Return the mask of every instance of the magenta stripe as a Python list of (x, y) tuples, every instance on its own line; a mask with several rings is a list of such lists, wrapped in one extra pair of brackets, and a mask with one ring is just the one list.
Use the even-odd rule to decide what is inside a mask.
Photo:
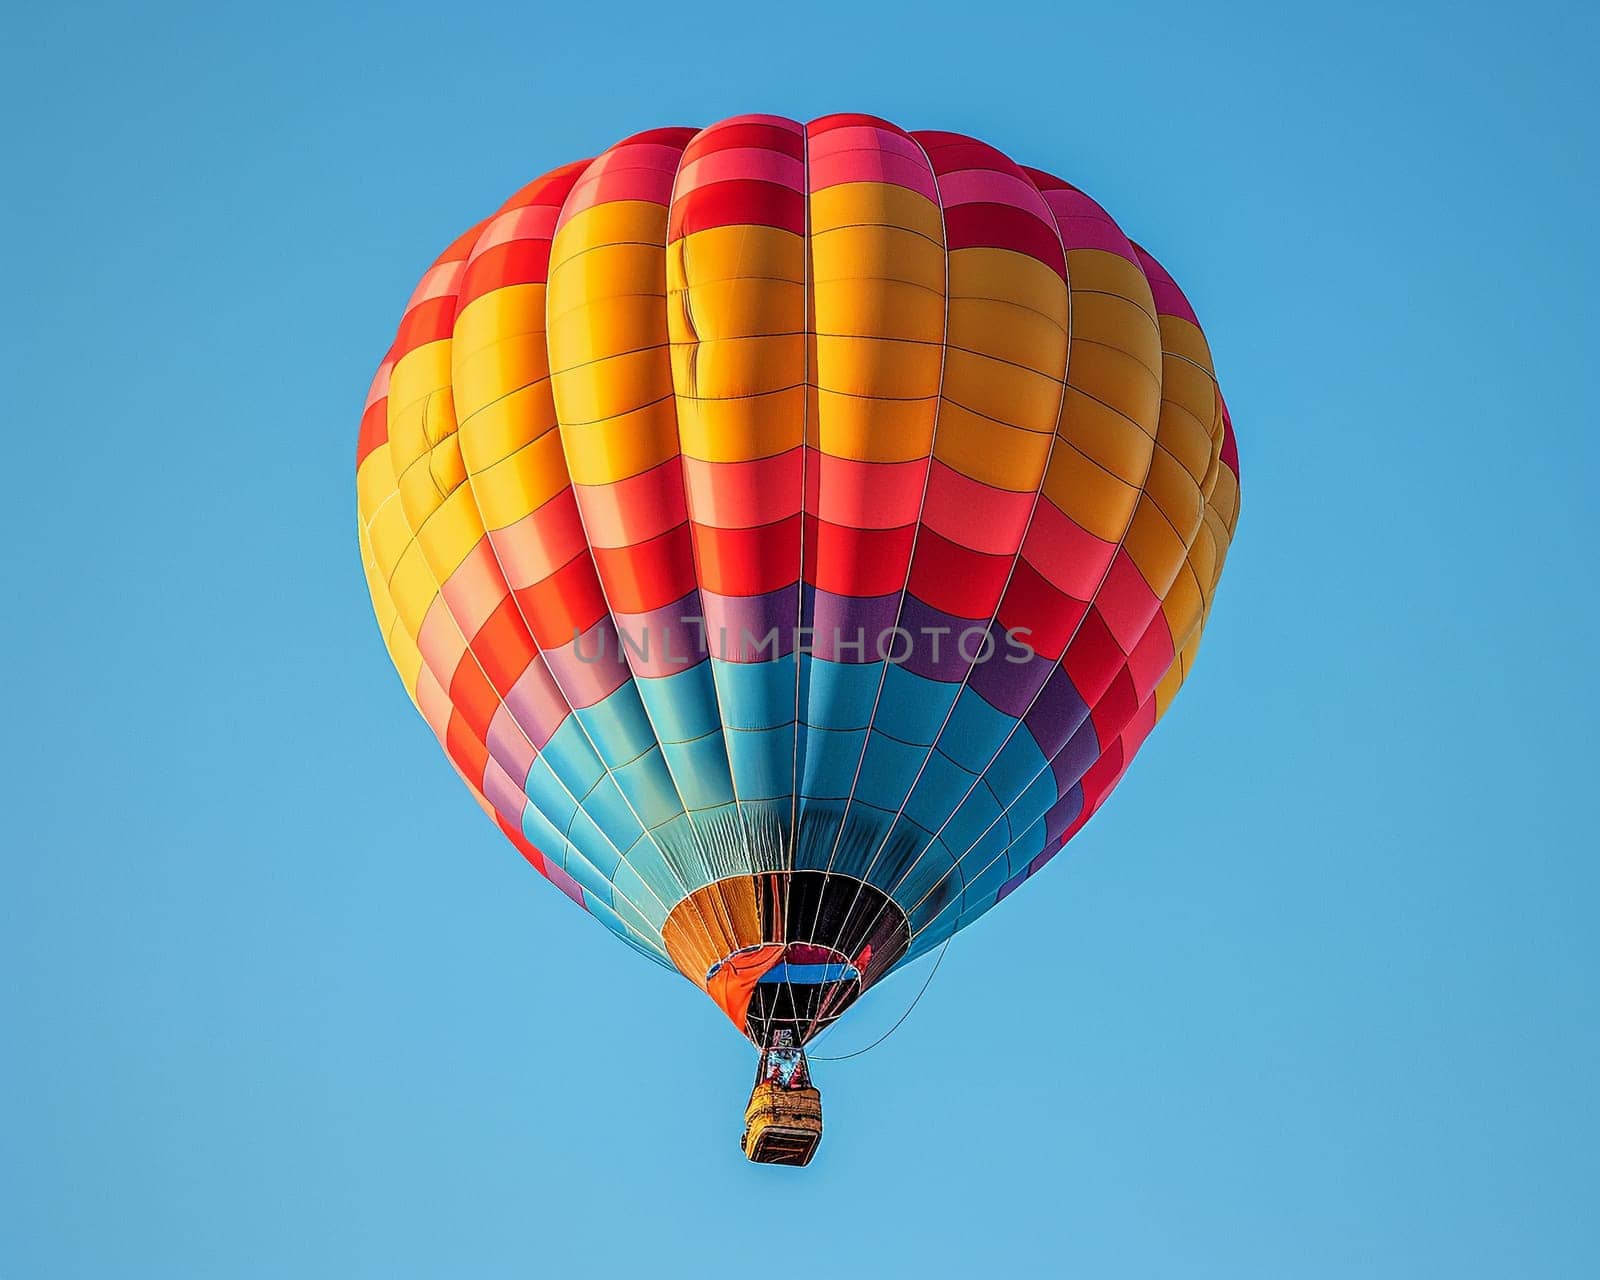
[(733, 180), (753, 180), (769, 182), (786, 187), (798, 193), (804, 190), (804, 165), (800, 160), (766, 148), (736, 147), (711, 152), (689, 162), (679, 171), (674, 190), (674, 200), (679, 199), (691, 192), (718, 182)]
[(513, 720), (528, 737), (534, 750), (542, 750), (566, 718), (570, 708), (546, 662), (547, 654), (536, 656), (505, 696), (504, 705)]
[(1199, 321), (1189, 302), (1176, 283), (1159, 262), (1138, 245), (1133, 245), (1140, 263), (1149, 281), (1156, 304), (1157, 313), (1185, 319), (1198, 327)]
[(631, 677), (626, 665), (618, 659), (619, 648), (614, 621), (607, 614), (576, 640), (543, 650), (542, 655), (567, 702), (575, 710), (587, 709), (606, 698)]
[(934, 178), (924, 162), (887, 152), (853, 150), (818, 159), (814, 157), (811, 163), (811, 190), (818, 191), (852, 182), (881, 182), (912, 190), (937, 205), (938, 196)]
[(944, 174), (939, 177), (939, 190), (946, 209), (973, 203), (1001, 204), (1020, 209), (1032, 214), (1049, 225), (1053, 222), (1048, 208), (1037, 189), (1025, 178), (989, 169), (969, 169)]

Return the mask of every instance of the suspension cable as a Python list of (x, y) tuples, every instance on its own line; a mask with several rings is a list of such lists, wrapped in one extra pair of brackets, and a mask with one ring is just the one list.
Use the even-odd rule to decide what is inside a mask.
[(840, 1055), (829, 1055), (807, 1054), (808, 1059), (815, 1061), (832, 1062), (847, 1060), (861, 1055), (875, 1048), (889, 1038), (907, 1019), (925, 994), (942, 963), (945, 953), (954, 937), (953, 932), (942, 944), (935, 962), (914, 999), (892, 1026), (874, 1040), (862, 1048), (852, 1052)]

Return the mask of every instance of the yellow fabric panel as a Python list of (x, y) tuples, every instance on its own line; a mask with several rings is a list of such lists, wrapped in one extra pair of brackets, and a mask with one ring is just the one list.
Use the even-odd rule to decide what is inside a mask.
[(1221, 467), (1212, 492), (1208, 500), (1210, 506), (1218, 512), (1226, 525), (1230, 535), (1236, 527), (1239, 510), (1239, 487), (1237, 477), (1225, 467)]
[[(466, 475), (452, 427), (446, 439), (436, 446), (430, 446), (399, 473), (398, 489), (409, 520), (415, 529), (443, 498), (465, 483)], [(437, 412), (438, 406), (447, 405), (447, 397), (440, 395), (426, 402), (430, 407), (429, 414), (412, 413), (396, 424), (398, 434), (408, 435), (418, 422), (426, 421), (423, 432), (437, 431), (440, 423), (450, 421), (449, 415)], [(400, 454), (397, 450), (393, 457), (398, 468)]]
[(551, 249), (546, 306), (551, 369), (564, 372), (589, 361), (666, 341), (664, 313), (666, 208), (649, 202), (619, 201), (598, 205), (575, 215), (555, 236)]
[(1187, 561), (1182, 564), (1161, 605), (1163, 616), (1176, 649), (1181, 649), (1193, 630), (1201, 622), (1206, 604), (1199, 580), (1192, 562)]
[(1159, 344), (1159, 331), (1154, 302), (1147, 278), (1141, 268), (1121, 255), (1100, 249), (1076, 248), (1067, 252), (1068, 273), (1073, 293), (1096, 292), (1109, 294), (1132, 301), (1148, 314)]
[[(959, 273), (951, 271), (947, 348), (952, 352), (970, 352), (976, 360), (999, 369), (1009, 366), (1034, 371), (1058, 387), (1067, 362), (1067, 290), (1060, 278), (1041, 265), (1038, 270), (1057, 286), (1057, 297), (1049, 300), (1025, 300), (999, 292), (1008, 282), (1003, 278), (992, 281), (995, 294), (959, 294)], [(1014, 260), (1021, 255), (993, 249), (964, 249), (951, 254), (952, 265), (981, 254)], [(1045, 425), (1037, 425), (1031, 413), (1028, 422), (1031, 429), (1054, 430), (1058, 403), (1052, 399)], [(1018, 278), (1019, 294), (1034, 294), (1037, 279)], [(983, 288), (982, 279), (969, 281), (969, 287)]]
[(1167, 675), (1158, 687), (1157, 700), (1158, 719), (1168, 710), (1178, 691), (1193, 669), (1203, 636), (1205, 621), (1204, 615), (1175, 659)]
[[(674, 401), (670, 394), (659, 401), (596, 423), (569, 424), (564, 415), (560, 434), (572, 481), (576, 485), (606, 485), (641, 473), (678, 454)], [(657, 353), (664, 367), (670, 368), (665, 345)]]
[[(588, 272), (594, 265), (585, 258), (585, 250), (601, 247), (608, 249), (632, 244), (660, 251), (666, 240), (668, 209), (654, 201), (618, 200), (594, 205), (575, 214), (559, 229), (552, 242), (549, 276), (550, 286), (554, 291), (558, 275)], [(552, 306), (547, 313), (552, 318), (563, 313), (564, 307)]]
[(901, 462), (929, 456), (937, 397), (898, 400), (857, 397), (821, 390), (817, 393), (807, 443), (833, 456), (872, 462)]
[(1209, 426), (1213, 419), (1216, 393), (1216, 380), (1210, 368), (1176, 356), (1168, 356), (1163, 362), (1162, 385), (1163, 399), (1183, 406), (1209, 435)]
[(1155, 436), (1162, 382), (1161, 330), (1147, 279), (1137, 267), (1120, 256), (1099, 250), (1082, 249), (1069, 251), (1067, 259), (1072, 292), (1072, 347), (1067, 381), (1077, 391), (1123, 414), (1147, 435)]
[(1221, 575), (1230, 543), (1229, 531), (1215, 511), (1208, 507), (1205, 517), (1205, 526), (1215, 550), (1212, 558), (1210, 574), (1201, 578), (1202, 592), (1209, 608)]
[(1186, 318), (1165, 314), (1160, 316), (1161, 340), (1164, 353), (1187, 360), (1208, 372), (1214, 368), (1209, 346), (1200, 328)]
[[(459, 438), (453, 426), (446, 439), (430, 450), (429, 467), (435, 486), (442, 493), (449, 495), (465, 484), (467, 476), (464, 460), (460, 452)], [(448, 410), (447, 398), (441, 397), (435, 403)]]
[[(416, 407), (418, 402), (451, 384), (450, 353), (451, 345), (448, 338), (417, 346), (397, 361), (391, 373), (387, 410), (390, 427), (390, 443), (395, 445), (394, 424), (397, 419)], [(416, 454), (407, 454), (405, 461), (409, 462)]]
[[(1184, 467), (1199, 488), (1220, 453), (1221, 437), (1212, 433), (1215, 384), (1196, 379), (1195, 367), (1183, 361), (1176, 361), (1184, 372), (1163, 382), (1164, 398), (1159, 438), (1163, 449)], [(1203, 403), (1192, 394), (1202, 390), (1210, 393)]]
[(1155, 694), (1156, 712), (1158, 721), (1166, 714), (1182, 685), (1184, 678), (1184, 659), (1180, 652), (1158, 684)]
[(357, 508), (363, 528), (368, 525), (383, 502), (397, 494), (394, 472), (390, 459), (390, 446), (386, 441), (371, 450), (362, 461), (357, 471)]
[(512, 333), (501, 335), (472, 353), (456, 353), (453, 369), (455, 406), (459, 422), (463, 425), (511, 395), (543, 384), (548, 380), (549, 372), (544, 331), (540, 329), (534, 333)]
[(472, 476), (471, 485), (484, 524), (488, 530), (498, 531), (508, 527), (543, 505), (570, 485), (559, 433), (551, 431), (530, 442), (519, 451)]
[[(1107, 342), (1098, 341), (1094, 330), (1074, 329), (1067, 377), (1069, 386), (1082, 397), (1104, 405), (1125, 418), (1139, 432), (1153, 439), (1160, 412), (1162, 380), (1145, 366), (1142, 352), (1134, 352)], [(1070, 416), (1067, 423), (1069, 439), (1072, 426)]]
[[(839, 207), (823, 198), (836, 189), (830, 188), (814, 196), (812, 237), (813, 323), (820, 340), (836, 335), (942, 345), (944, 333), (946, 262), (934, 206), (911, 193), (900, 193), (934, 214), (933, 237), (904, 225), (825, 221), (829, 210)], [(886, 209), (864, 211), (860, 216), (888, 216), (907, 202), (890, 200)], [(830, 387), (869, 395), (878, 393), (874, 389), (827, 382)], [(898, 190), (879, 184), (853, 184), (852, 189)]]
[[(464, 376), (462, 371), (481, 353), (512, 338), (544, 333), (546, 326), (546, 286), (541, 283), (520, 283), (501, 286), (472, 300), (457, 314), (452, 333), (452, 360), (458, 404), (464, 417), (494, 396), (521, 384), (521, 380), (508, 380), (496, 391), (468, 394), (472, 375)], [(535, 359), (547, 370), (544, 343), (527, 343), (527, 350), (518, 353)]]
[(1079, 526), (1104, 541), (1115, 543), (1125, 532), (1139, 496), (1139, 487), (1120, 480), (1087, 458), (1066, 440), (1062, 440), (1053, 451), (1042, 488), (1044, 495)]
[(1221, 452), (1224, 440), (1225, 427), (1222, 412), (1221, 398), (1218, 394), (1210, 423), (1211, 459), (1200, 485), (1204, 499), (1209, 502), (1219, 477), (1219, 472), (1225, 468), (1221, 458)]
[[(867, 402), (927, 402), (922, 408), (930, 437), (932, 429), (932, 402), (936, 400), (944, 355), (939, 339), (910, 341), (863, 333), (855, 335), (820, 335), (815, 338), (816, 380), (820, 390), (837, 398), (852, 398)], [(943, 306), (924, 318), (936, 332), (942, 332)], [(855, 291), (866, 294), (874, 287), (868, 282), (859, 282)], [(851, 423), (828, 424), (827, 429), (854, 430)], [(861, 447), (871, 448), (872, 440), (862, 440)]]
[(384, 633), (384, 642), (403, 684), (414, 704), (418, 703), (418, 690), (423, 664), (422, 654), (396, 613), (394, 620)]
[[(1009, 332), (1020, 340), (1017, 345), (1048, 347), (1038, 340), (1049, 333), (1058, 357), (1056, 369), (1052, 373), (1038, 365), (1024, 365), (973, 353), (953, 345), (946, 348), (944, 385), (947, 399), (953, 399), (974, 413), (1042, 434), (1054, 434), (1059, 417), (1064, 393), (1062, 377), (1066, 344), (1065, 335), (1032, 315), (1012, 308), (989, 305), (951, 304), (951, 332), (964, 332), (973, 312), (988, 313), (989, 319), (976, 319), (976, 327), (999, 341)], [(1019, 331), (1031, 328), (1040, 331), (1025, 335)]]
[[(1144, 579), (1160, 598), (1175, 574), (1184, 562), (1187, 551), (1185, 538), (1148, 500), (1141, 500), (1134, 518), (1128, 527), (1124, 540), (1125, 548)], [(1200, 521), (1197, 513), (1195, 525)]]
[(1144, 489), (1141, 507), (1150, 506), (1156, 509), (1187, 542), (1199, 524), (1203, 507), (1203, 497), (1193, 475), (1158, 441)]
[(556, 433), (557, 424), (550, 384), (546, 380), (525, 386), (489, 403), (461, 422), (458, 430), (460, 449), (469, 474), (475, 477), (525, 448), (534, 441)]
[(804, 385), (804, 363), (808, 346), (807, 335), (800, 331), (762, 336), (715, 338), (673, 337), (673, 370), (678, 395), (687, 403), (733, 399), (777, 393)]
[[(810, 193), (808, 198), (813, 242), (820, 235), (833, 229), (874, 225), (914, 233), (935, 248), (942, 262), (945, 241), (942, 215), (938, 205), (919, 193), (897, 184), (873, 181), (836, 184)], [(819, 258), (814, 265), (819, 277), (822, 264)], [(939, 275), (941, 291), (944, 271), (941, 264)]]
[(547, 301), (552, 388), (570, 474), (574, 484), (605, 485), (640, 473), (676, 455), (679, 447), (666, 311), (665, 209), (647, 202), (625, 201), (599, 205), (574, 216), (554, 238)]
[(413, 535), (397, 493), (382, 501), (368, 520), (368, 529), (377, 563), (386, 581), (391, 581), (402, 556), (413, 541)]
[[(1157, 719), (1166, 713), (1193, 665), (1221, 574), (1238, 514), (1238, 480), (1225, 465), (1215, 466), (1214, 485), (1204, 504), (1202, 523), (1189, 550), (1184, 569), (1163, 602), (1163, 609), (1178, 655), (1156, 691)], [(1222, 439), (1220, 429), (1217, 433), (1218, 447)], [(1217, 414), (1220, 423), (1220, 401)]]
[(667, 250), (667, 318), (680, 445), (684, 455), (715, 462), (743, 461), (783, 452), (800, 444), (804, 428), (807, 345), (805, 333), (805, 246), (802, 238), (784, 230), (758, 226), (722, 226), (698, 232), (674, 242)]
[[(743, 461), (782, 453), (802, 443), (806, 397), (804, 384), (764, 393), (749, 393), (742, 396), (710, 397), (691, 371), (706, 368), (704, 344), (697, 348), (702, 358), (697, 367), (681, 348), (674, 351), (674, 373), (681, 386), (700, 393), (680, 395), (676, 406), (682, 451), (687, 456), (711, 462)], [(791, 344), (773, 349), (783, 354), (764, 367), (771, 369), (792, 368), (801, 379), (805, 373), (805, 340), (799, 337)], [(755, 370), (757, 346), (746, 348), (737, 359), (740, 364)]]
[(1200, 624), (1193, 632), (1180, 654), (1183, 677), (1186, 680), (1193, 667), (1202, 641), (1206, 617), (1202, 617)]
[[(432, 598), (484, 537), (484, 528), (462, 458), (451, 389), (451, 341), (447, 339), (426, 344), (398, 360), (391, 383), (388, 413), (391, 460), (399, 475), (399, 489), (405, 520), (415, 537), (414, 546), (423, 565), (421, 572), (410, 567), (411, 547), (404, 552), (390, 585), (402, 616), (415, 636)], [(394, 387), (403, 370), (408, 402), (397, 409)], [(442, 379), (436, 388), (427, 387), (427, 378)]]
[[(1079, 356), (1077, 344), (1080, 340), (1098, 343), (1126, 354), (1141, 364), (1153, 379), (1158, 379), (1162, 347), (1158, 319), (1149, 306), (1125, 295), (1081, 288), (1075, 275), (1069, 277), (1072, 285), (1073, 361)], [(1082, 261), (1082, 251), (1069, 253), (1069, 267)]]
[[(921, 292), (939, 303), (941, 313), (947, 278), (947, 260), (941, 242), (902, 226), (869, 224), (813, 225), (811, 240), (813, 282), (830, 285), (866, 279), (903, 285), (907, 290)], [(825, 311), (817, 316), (820, 331), (832, 331)], [(852, 300), (849, 294), (838, 294), (833, 305), (845, 305)], [(872, 331), (885, 331), (879, 322)], [(864, 300), (872, 305), (877, 301), (869, 296)]]
[[(1163, 602), (1163, 611), (1179, 654), (1156, 690), (1157, 717), (1164, 715), (1193, 665), (1231, 541), (1232, 524), (1215, 502), (1208, 500), (1204, 508), (1203, 521), (1186, 558), (1185, 568)], [(1232, 520), (1237, 518), (1237, 482), (1227, 467), (1221, 467), (1217, 487), (1226, 504), (1231, 496)]]
[[(837, 343), (842, 339), (864, 339), (907, 345), (942, 346), (945, 317), (942, 278), (932, 287), (903, 280), (872, 279), (858, 276), (841, 276), (831, 279), (814, 281), (813, 309), (816, 341)], [(854, 390), (859, 394), (877, 394), (875, 389), (842, 382), (828, 384), (838, 390)], [(829, 371), (829, 377), (838, 377), (836, 371)]]
[(1126, 549), (1143, 577), (1160, 598), (1165, 593), (1184, 561), (1188, 546), (1201, 525), (1203, 504), (1198, 487), (1188, 473), (1158, 446), (1152, 461), (1151, 471), (1125, 540)]
[(497, 532), (517, 522), (571, 484), (560, 440), (549, 363), (545, 317), (547, 290), (543, 284), (517, 284), (491, 291), (465, 306), (456, 320), (452, 362), (457, 391), (457, 410), (462, 416), (457, 436), (481, 526)]
[[(1084, 455), (1127, 484), (1141, 486), (1149, 468), (1153, 440), (1123, 414), (1069, 386), (1065, 399), (1063, 422), (1070, 425), (1067, 437)], [(1072, 347), (1074, 361), (1080, 349), (1076, 340)]]
[(401, 625), (396, 608), (376, 561), (364, 522), (358, 517), (358, 537), (364, 572), (380, 633), (393, 664), (413, 704), (417, 704), (417, 682), (422, 662), (420, 651)]
[(413, 539), (405, 547), (389, 579), (389, 587), (400, 618), (407, 630), (414, 638), (420, 635), (423, 622), (429, 609), (439, 594), (439, 585), (425, 558), (422, 548)]
[(453, 491), (428, 518), (416, 533), (429, 563), (443, 583), (483, 539), (484, 531), (472, 487), (463, 484)]
[[(659, 249), (651, 253), (639, 246), (619, 246), (614, 249), (590, 249), (587, 258), (602, 260), (613, 255), (633, 260), (643, 273), (638, 281), (610, 284), (605, 278), (609, 273), (580, 277), (568, 275), (568, 288), (558, 291), (553, 283), (549, 296), (552, 306), (571, 301), (567, 291), (573, 287), (592, 287), (598, 290), (558, 319), (553, 313), (548, 333), (549, 357), (563, 421), (568, 418), (568, 401), (573, 419), (588, 421), (615, 411), (604, 407), (612, 390), (604, 384), (592, 387), (573, 379), (573, 371), (582, 372), (586, 366), (652, 350), (667, 345), (664, 286), (658, 282), (654, 292), (649, 292), (646, 279), (651, 262), (660, 273), (666, 255)], [(598, 292), (603, 287), (616, 292)]]
[(420, 527), (432, 513), (449, 495), (462, 487), (467, 477), (453, 438), (449, 443), (429, 451), (410, 465), (399, 477), (399, 492), (408, 521), (414, 530)]
[(714, 233), (705, 231), (673, 243), (668, 250), (668, 300), (669, 328), (673, 342), (712, 341), (734, 339), (769, 339), (784, 335), (799, 335), (803, 330), (805, 287), (803, 279), (789, 279), (788, 272), (803, 267), (802, 240), (786, 232), (752, 227), (746, 231), (766, 231), (783, 237), (793, 249), (792, 262), (766, 262), (756, 253), (742, 275), (709, 277), (705, 274), (706, 264), (698, 250), (699, 238)]
[(994, 248), (961, 249), (949, 255), (949, 291), (944, 398), (1027, 431), (1053, 433), (1058, 425), (1068, 353), (1069, 303), (1067, 286), (1055, 273), (1028, 256)]
[(1222, 438), (1213, 428), (1219, 402), (1209, 352), (1195, 325), (1163, 314), (1159, 329), (1163, 346), (1160, 413), (1157, 426), (1157, 440), (1148, 475), (1126, 542), (1129, 555), (1158, 596), (1163, 596), (1179, 573), (1204, 520), (1205, 497), (1201, 487), (1217, 460)]
[(1217, 540), (1221, 527), (1213, 512), (1208, 519), (1203, 520), (1199, 531), (1190, 549), (1188, 560), (1195, 574), (1204, 603), (1208, 606), (1213, 588), (1220, 574), (1221, 559), (1226, 547)]
[(754, 225), (731, 225), (701, 230), (672, 242), (667, 254), (667, 287), (669, 300), (686, 304), (693, 320), (684, 338), (713, 338), (772, 334), (795, 331), (804, 325), (803, 296), (805, 277), (805, 241), (785, 229)]
[(399, 481), (398, 487), (407, 520), (412, 530), (418, 530), (443, 499), (465, 482), (466, 474), (455, 438), (455, 417), (450, 385), (450, 343), (448, 339), (427, 343), (406, 354), (397, 362), (392, 373), (387, 411), (390, 459)]
[(938, 458), (961, 474), (999, 489), (1029, 493), (1037, 491), (1051, 450), (1053, 435), (998, 422), (978, 416), (947, 400), (941, 405), (934, 453)]
[(1160, 331), (1148, 282), (1140, 270), (1119, 256), (1097, 250), (1072, 250), (1066, 255), (1071, 289), (1071, 340), (1064, 393), (1056, 430), (1061, 442), (1052, 453), (1042, 487), (1043, 494), (1077, 524), (1101, 540), (1114, 543), (1126, 535), (1150, 466), (1160, 409)]
[(357, 524), (358, 542), (363, 568), (368, 584), (375, 615), (381, 632), (387, 630), (394, 620), (396, 612), (382, 575), (378, 568), (365, 522), (358, 515)]
[(890, 183), (860, 182), (824, 188), (809, 194), (812, 267), (812, 321), (816, 335), (810, 375), (815, 388), (813, 443), (832, 456), (865, 461), (897, 462), (930, 456), (938, 411), (945, 331), (947, 265), (940, 209), (925, 197)]

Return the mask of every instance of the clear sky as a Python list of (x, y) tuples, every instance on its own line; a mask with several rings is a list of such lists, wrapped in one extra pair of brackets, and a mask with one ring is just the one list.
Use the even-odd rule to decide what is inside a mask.
[[(172, 1278), (1053, 1274), (1122, 1277), (1571, 1277), (1600, 1274), (1600, 871), (1595, 863), (1596, 681), (1596, 17), (1580, 4), (564, 5), (427, 2), (375, 7), (28, 4), (8, 22), (5, 370), (4, 885), (0, 895), (0, 1277)], [(366, 385), (416, 277), (444, 244), (530, 177), (639, 129), (759, 110), (805, 118), (844, 109), (975, 134), (1083, 186), (1175, 272), (1205, 322), (1242, 445), (1244, 516), (1197, 672), (1112, 801), (1053, 867), (958, 939), (923, 1002), (892, 1040), (859, 1060), (820, 1066), (829, 1136), (808, 1172), (750, 1167), (736, 1146), (752, 1055), (706, 998), (631, 954), (528, 869), (471, 804), (389, 668), (365, 597), (354, 536), (353, 441)], [(864, 1045), (915, 996), (919, 967), (870, 996), (821, 1051)]]

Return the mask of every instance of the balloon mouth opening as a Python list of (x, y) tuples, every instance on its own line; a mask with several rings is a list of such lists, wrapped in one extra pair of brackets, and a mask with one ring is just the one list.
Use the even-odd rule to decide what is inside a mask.
[(742, 1010), (744, 1033), (760, 1048), (778, 1037), (801, 1045), (857, 999), (862, 989), (862, 970), (870, 956), (863, 955), (861, 966), (837, 948), (799, 942), (758, 944), (742, 948), (709, 969), (706, 982), (707, 990), (737, 1024)]
[(727, 877), (693, 892), (671, 912), (662, 936), (677, 967), (705, 990), (755, 1046), (765, 1048), (777, 1033), (787, 1033), (801, 1046), (833, 1022), (894, 965), (910, 946), (910, 927), (904, 911), (881, 890), (857, 878), (836, 872), (794, 871)]
[(757, 984), (767, 985), (785, 982), (810, 985), (861, 981), (861, 970), (843, 952), (827, 947), (798, 942), (789, 944), (754, 944), (742, 948), (712, 965), (705, 976), (708, 985), (725, 966), (737, 966), (742, 962), (758, 962), (767, 958), (772, 948), (779, 949), (772, 957), (770, 967), (763, 968)]

